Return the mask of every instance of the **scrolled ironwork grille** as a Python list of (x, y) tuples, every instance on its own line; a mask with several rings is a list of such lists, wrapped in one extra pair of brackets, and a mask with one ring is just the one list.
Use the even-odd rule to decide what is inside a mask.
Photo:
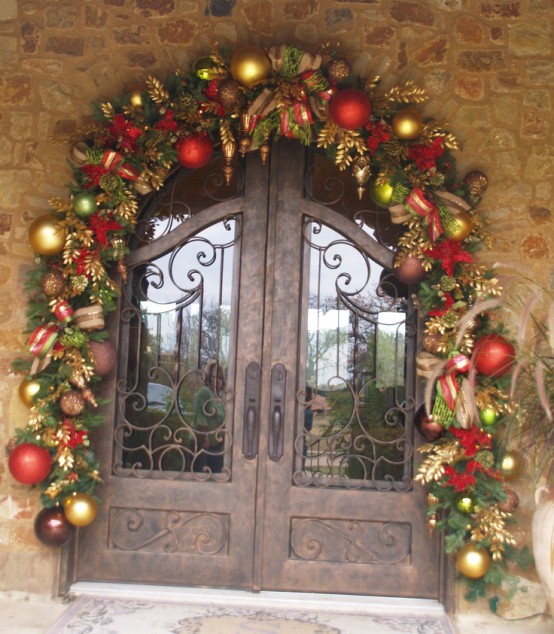
[(233, 283), (236, 277), (236, 263), (240, 257), (241, 215), (236, 215), (210, 226), (182, 243), (172, 251), (131, 268), (122, 300), (121, 320), (122, 324), (122, 375), (117, 385), (118, 413), (115, 429), (116, 458), (113, 473), (125, 477), (228, 481), (231, 476), (230, 460), (232, 441), (230, 411), (235, 329)]
[(363, 250), (330, 227), (307, 216), (304, 222), (304, 296), (302, 304), (302, 337), (297, 398), (298, 420), (295, 441), (296, 460), (293, 481), (298, 486), (369, 488), (381, 490), (408, 490), (412, 484), (412, 420), (414, 408), (412, 360), (416, 333), (414, 312), (404, 290), (393, 275), (371, 260)]

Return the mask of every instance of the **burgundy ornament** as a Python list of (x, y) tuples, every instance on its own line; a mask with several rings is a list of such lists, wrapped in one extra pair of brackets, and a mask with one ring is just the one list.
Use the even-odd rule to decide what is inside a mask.
[(415, 413), (415, 424), (417, 429), (427, 442), (433, 442), (441, 438), (445, 430), (443, 426), (432, 417), (428, 416), (427, 415), (423, 406)]
[(349, 130), (356, 130), (368, 122), (371, 112), (371, 103), (367, 94), (360, 90), (352, 88), (347, 88), (334, 94), (329, 101), (329, 113), (333, 122), (340, 127)]
[(115, 346), (109, 341), (100, 342), (90, 341), (88, 343), (95, 374), (102, 377), (107, 375), (112, 371), (115, 366), (117, 356)]
[(395, 268), (395, 273), (398, 279), (405, 284), (409, 285), (416, 284), (424, 280), (427, 274), (423, 266), (421, 259), (416, 256), (407, 256), (398, 267)]
[(512, 489), (505, 487), (504, 491), (506, 495), (506, 499), (498, 503), (498, 507), (502, 512), (509, 513), (513, 513), (517, 508), (519, 504), (519, 498), (516, 492)]
[(478, 372), (485, 375), (493, 377), (499, 377), (509, 373), (515, 361), (515, 349), (513, 345), (500, 334), (493, 333), (482, 336), (476, 343), (474, 349), (473, 358), (475, 366)]
[(197, 169), (203, 166), (209, 162), (213, 154), (214, 146), (212, 141), (206, 134), (196, 133), (189, 136), (182, 138), (176, 145), (179, 163), (185, 167), (191, 169)]
[(33, 443), (25, 442), (16, 446), (11, 452), (9, 456), (8, 465), (10, 472), (14, 479), (23, 484), (37, 484), (43, 481), (50, 474), (52, 463), (50, 452), (44, 447)]
[(39, 541), (48, 546), (62, 546), (68, 543), (73, 537), (75, 530), (75, 526), (68, 522), (64, 512), (63, 507), (55, 507), (51, 508), (45, 508), (40, 511), (36, 517), (34, 524), (34, 532)]

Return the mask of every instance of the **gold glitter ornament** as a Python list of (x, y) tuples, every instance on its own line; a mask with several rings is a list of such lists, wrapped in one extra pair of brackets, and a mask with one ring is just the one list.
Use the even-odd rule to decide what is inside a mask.
[(475, 170), (468, 173), (464, 178), (462, 184), (471, 196), (479, 197), (483, 195), (488, 187), (488, 178), (482, 171)]
[(40, 284), (42, 292), (49, 298), (57, 297), (63, 294), (65, 290), (65, 279), (62, 273), (56, 270), (51, 270), (44, 274), (41, 280)]
[(235, 81), (231, 79), (225, 79), (220, 82), (219, 86), (218, 97), (225, 110), (231, 110), (240, 105), (242, 98), (242, 93), (239, 84)]
[(346, 59), (342, 58), (338, 58), (333, 60), (328, 64), (326, 69), (328, 78), (332, 83), (339, 84), (347, 79), (350, 75), (352, 71), (352, 68), (350, 64)]

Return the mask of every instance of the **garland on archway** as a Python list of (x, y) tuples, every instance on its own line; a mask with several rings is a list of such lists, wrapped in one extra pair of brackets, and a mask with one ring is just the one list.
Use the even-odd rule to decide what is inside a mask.
[(493, 273), (475, 262), (475, 252), (490, 240), (477, 207), (487, 186), (487, 177), (477, 170), (458, 178), (453, 155), (459, 145), (452, 133), (419, 112), (418, 105), (427, 99), (424, 91), (410, 82), (384, 90), (378, 76), (363, 80), (352, 77), (349, 61), (330, 51), (313, 54), (285, 44), (268, 50), (247, 46), (232, 53), (218, 51), (202, 59), (187, 73), (175, 72), (163, 82), (153, 78), (115, 101), (96, 105), (92, 121), (73, 144), (69, 158), (74, 176), (67, 197), (50, 200), (52, 211), (32, 222), (28, 236), (41, 265), (29, 275), (28, 296), (29, 359), (15, 361), (14, 368), (27, 375), (20, 387), (21, 398), (30, 408), (30, 420), (11, 443), (10, 471), (19, 482), (41, 484), (43, 508), (35, 520), (36, 536), (46, 544), (59, 545), (69, 540), (74, 526), (88, 525), (96, 515), (95, 487), (100, 481), (100, 467), (89, 444), (89, 433), (103, 422), (95, 390), (99, 381), (114, 367), (115, 352), (104, 327), (104, 317), (115, 309), (119, 291), (113, 271), (125, 277), (126, 238), (134, 232), (141, 196), (160, 188), (176, 163), (195, 170), (208, 162), (218, 145), (224, 160), (223, 172), (229, 182), (237, 156), (256, 149), (265, 163), (272, 139), (283, 136), (318, 145), (341, 170), (350, 170), (361, 198), (368, 191), (375, 204), (389, 209), (392, 222), (403, 226), (395, 258), (395, 270), (400, 281), (418, 286), (417, 303), (425, 324), (423, 349), (417, 356), (417, 373), (427, 381), (425, 405), (416, 415), (416, 427), (428, 442), (421, 448), (423, 459), (416, 478), (427, 487), (429, 526), (445, 532), (447, 552), (456, 553), (458, 571), (470, 583), (472, 595), (484, 594), (487, 584), (501, 585), (510, 561), (524, 562), (508, 527), (519, 500), (509, 484), (521, 468), (519, 455), (502, 447), (502, 417), (511, 411), (506, 382), (514, 361), (515, 349), (492, 314), (501, 290)]

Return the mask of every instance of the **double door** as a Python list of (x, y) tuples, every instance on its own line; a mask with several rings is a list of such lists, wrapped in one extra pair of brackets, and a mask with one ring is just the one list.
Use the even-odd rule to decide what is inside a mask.
[[(117, 375), (103, 387), (113, 404), (106, 425), (95, 434), (95, 448), (104, 466), (100, 513), (94, 523), (80, 532), (73, 579), (245, 589), (433, 598), (441, 599), (441, 551), (438, 537), (430, 537), (426, 528), (424, 492), (413, 482), (415, 460), (413, 417), (416, 401), (413, 361), (417, 330), (407, 294), (389, 274), (393, 251), (375, 239), (378, 230), (338, 208), (345, 192), (318, 203), (319, 193), (334, 190), (341, 179), (327, 177), (298, 144), (281, 140), (274, 148), (268, 166), (249, 153), (234, 185), (237, 195), (212, 197), (202, 211), (185, 199), (197, 189), (209, 190), (212, 174), (188, 174), (186, 183), (168, 193), (141, 229), (144, 239), (130, 255), (120, 309), (111, 331), (119, 353)], [(165, 212), (166, 231), (158, 229)]]

